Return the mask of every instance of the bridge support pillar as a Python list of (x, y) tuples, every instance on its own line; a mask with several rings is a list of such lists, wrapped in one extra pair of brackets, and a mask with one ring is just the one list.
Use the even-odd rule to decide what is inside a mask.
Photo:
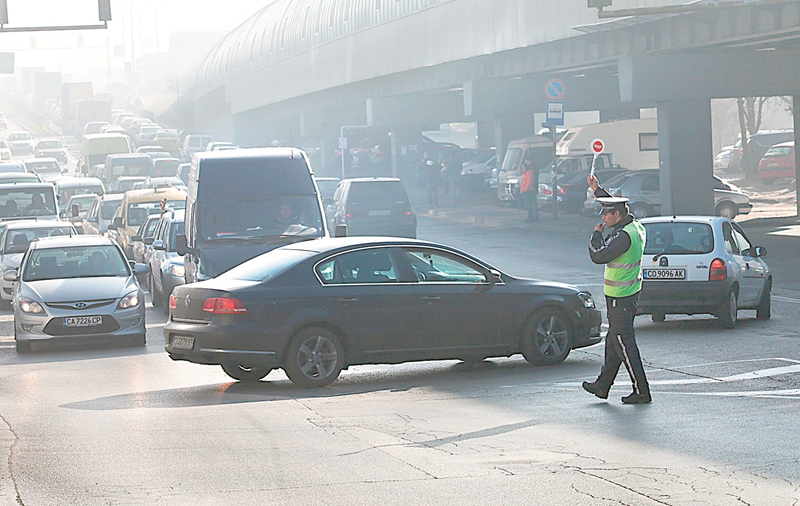
[(795, 178), (796, 196), (796, 216), (800, 217), (800, 176), (800, 150), (800, 112), (797, 108), (800, 103), (800, 95), (793, 95), (793, 114), (795, 143), (795, 158), (796, 174)]
[(498, 159), (502, 161), (508, 145), (511, 140), (532, 136), (535, 132), (532, 115), (500, 115), (495, 117), (495, 142)]
[(477, 124), (477, 137), (478, 149), (487, 150), (496, 146), (495, 139), (495, 126), (493, 122), (489, 121), (479, 121)]
[(711, 108), (709, 99), (658, 102), (658, 132), (660, 175), (661, 215), (714, 215), (713, 172), (713, 158)]

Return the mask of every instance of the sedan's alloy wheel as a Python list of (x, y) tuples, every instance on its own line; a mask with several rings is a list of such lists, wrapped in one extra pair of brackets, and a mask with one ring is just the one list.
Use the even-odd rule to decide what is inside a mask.
[(306, 387), (320, 387), (329, 385), (336, 380), (343, 367), (344, 359), (344, 352), (340, 341), (335, 334), (326, 329), (320, 328), (308, 328), (296, 335), (287, 351), (285, 370), (289, 378), (296, 384)]

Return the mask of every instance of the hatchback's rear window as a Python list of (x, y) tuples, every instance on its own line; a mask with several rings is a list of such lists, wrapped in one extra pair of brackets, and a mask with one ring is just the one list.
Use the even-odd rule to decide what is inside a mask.
[(646, 242), (644, 250), (644, 255), (673, 254), (701, 254), (710, 253), (713, 249), (713, 232), (710, 224), (698, 223), (649, 223), (644, 225), (646, 232)]
[(373, 182), (357, 182), (352, 183), (347, 199), (349, 205), (356, 206), (374, 206), (398, 208), (410, 208), (409, 200), (406, 192), (401, 182), (397, 181), (375, 181)]

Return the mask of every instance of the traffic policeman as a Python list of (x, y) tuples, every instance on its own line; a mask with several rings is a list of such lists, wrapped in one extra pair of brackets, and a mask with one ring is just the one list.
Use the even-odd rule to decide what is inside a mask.
[[(622, 402), (628, 404), (651, 403), (649, 387), (635, 337), (634, 320), (637, 311), (638, 299), (642, 286), (642, 258), (646, 236), (645, 229), (629, 212), (626, 198), (614, 198), (600, 186), (594, 174), (588, 176), (588, 183), (602, 205), (602, 223), (596, 226), (591, 238), (589, 249), (591, 260), (597, 264), (605, 264), (604, 279), (604, 293), (606, 298), (609, 327), (605, 343), (605, 359), (599, 377), (593, 382), (583, 382), (582, 388), (602, 399), (606, 399), (617, 375), (621, 364), (625, 364), (633, 385), (633, 393), (622, 398)], [(607, 228), (611, 232), (604, 238), (603, 233)]]

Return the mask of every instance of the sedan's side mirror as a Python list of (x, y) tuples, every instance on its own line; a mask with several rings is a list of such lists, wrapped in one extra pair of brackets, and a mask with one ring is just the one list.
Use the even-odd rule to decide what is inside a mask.
[(115, 228), (119, 228), (123, 227), (124, 224), (123, 219), (122, 217), (118, 216), (113, 219), (112, 226), (113, 224)]
[(490, 284), (494, 284), (502, 282), (502, 275), (500, 271), (493, 269), (490, 270), (489, 279)]
[(154, 242), (154, 237), (147, 237), (143, 239), (144, 244), (148, 246), (152, 245)]
[(754, 256), (757, 257), (763, 257), (767, 255), (767, 249), (764, 247), (760, 246), (756, 246), (754, 249)]
[(165, 251), (166, 247), (163, 241), (161, 240), (157, 240), (152, 243), (152, 246), (155, 251), (156, 250)]
[(18, 274), (16, 270), (11, 270), (6, 272), (3, 276), (4, 281), (11, 282), (17, 282), (18, 280)]
[(334, 237), (336, 238), (347, 237), (347, 225), (343, 224), (338, 224), (335, 228)]
[(92, 223), (98, 223), (98, 221), (97, 217), (88, 217), (87, 220), (87, 222)]
[(61, 170), (62, 175), (63, 174), (66, 174), (68, 172), (68, 168), (67, 167), (63, 167)]
[(73, 204), (71, 207), (72, 218), (73, 217), (78, 217), (80, 213), (80, 209), (78, 205), (79, 204)]
[(141, 263), (133, 263), (132, 267), (135, 275), (140, 275), (147, 274), (151, 271), (148, 265)]
[(135, 236), (131, 236), (129, 240), (132, 242), (141, 242), (142, 240), (141, 236), (137, 235), (133, 235)]
[(187, 254), (197, 254), (197, 250), (194, 248), (188, 246), (188, 242), (187, 238), (185, 234), (177, 234), (175, 237), (175, 251), (178, 255), (183, 256)]

